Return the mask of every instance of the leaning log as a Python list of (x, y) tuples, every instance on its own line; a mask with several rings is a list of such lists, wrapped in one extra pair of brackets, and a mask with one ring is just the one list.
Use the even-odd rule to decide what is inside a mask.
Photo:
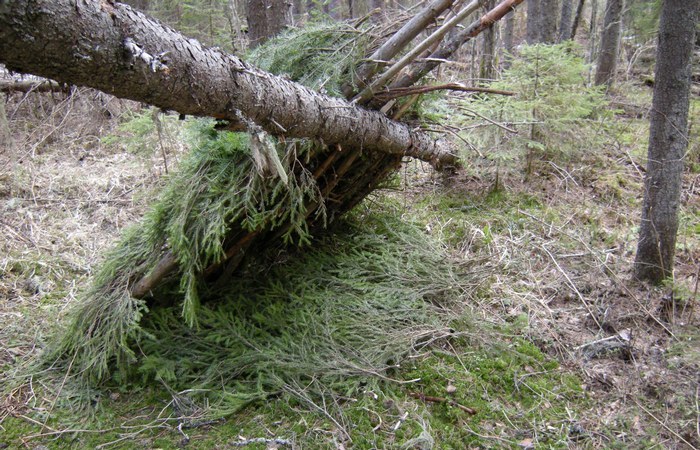
[(402, 88), (410, 86), (414, 84), (438, 66), (441, 61), (450, 59), (455, 52), (463, 45), (491, 26), (517, 7), (520, 4), (525, 0), (504, 0), (477, 20), (453, 35), (448, 39), (436, 50), (422, 62), (414, 65), (409, 73), (404, 75), (390, 85), (389, 90), (396, 88)]
[(211, 48), (206, 48), (199, 43), (123, 4), (94, 0), (8, 0), (0, 3), (0, 60), (11, 70), (39, 75), (62, 82), (92, 87), (117, 96), (147, 103), (183, 114), (213, 117), (240, 124), (252, 121), (272, 135), (297, 138), (312, 137), (332, 145), (415, 157), (439, 165), (454, 165), (457, 158), (445, 144), (403, 123), (390, 120), (384, 114), (355, 106), (342, 99), (326, 96), (286, 79), (262, 71), (236, 57)]

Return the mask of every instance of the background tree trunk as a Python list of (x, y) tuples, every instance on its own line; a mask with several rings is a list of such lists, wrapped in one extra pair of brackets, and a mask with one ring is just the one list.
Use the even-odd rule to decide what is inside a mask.
[(540, 0), (528, 0), (527, 5), (527, 19), (526, 40), (528, 44), (532, 45), (540, 42), (540, 33), (541, 29), (539, 21), (540, 19)]
[(510, 65), (510, 60), (514, 50), (514, 41), (515, 19), (515, 12), (510, 12), (506, 17), (503, 38), (503, 47), (507, 55), (503, 57), (503, 67), (507, 69)]
[(598, 0), (591, 0), (591, 13), (590, 17), (589, 38), (589, 45), (588, 62), (591, 63), (595, 60), (595, 58), (597, 51), (597, 24)]
[(557, 20), (559, 13), (558, 0), (539, 0), (539, 19), (538, 19), (540, 31), (539, 41), (537, 42), (549, 44), (555, 43), (557, 39)]
[(615, 76), (621, 36), (622, 12), (624, 8), (624, 0), (608, 0), (606, 8), (603, 28), (595, 78), (595, 84), (598, 85), (606, 84), (610, 86)]
[(577, 33), (578, 28), (580, 24), (581, 19), (583, 10), (585, 5), (585, 0), (579, 0), (571, 29), (571, 34), (570, 39), (574, 39)]
[(572, 25), (571, 25), (573, 13), (573, 0), (562, 0), (561, 7), (561, 12), (559, 28), (558, 41), (561, 42), (571, 39), (572, 31)]
[(664, 0), (660, 20), (659, 40), (657, 49), (653, 105), (651, 111), (647, 174), (645, 181), (645, 191), (639, 240), (635, 262), (635, 276), (641, 280), (658, 283), (673, 275), (673, 271), (683, 166), (688, 140), (688, 116), (692, 61), (696, 23), (699, 17), (700, 0)]
[[(495, 60), (497, 24), (493, 24), (495, 25), (485, 30), (481, 35), (481, 56), (479, 72), (479, 77), (481, 82), (494, 79), (496, 74)], [(495, 7), (496, 2), (495, 0), (484, 0), (482, 4), (483, 15)]]
[(250, 44), (250, 48), (254, 48), (264, 42), (268, 39), (277, 35), (290, 23), (290, 4), (285, 0), (247, 0), (248, 22), (248, 35)]

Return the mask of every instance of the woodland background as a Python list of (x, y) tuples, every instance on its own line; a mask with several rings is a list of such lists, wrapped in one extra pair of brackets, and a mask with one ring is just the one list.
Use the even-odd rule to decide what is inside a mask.
[[(660, 1), (632, 1), (620, 8), (620, 37), (611, 70), (601, 71), (606, 13), (616, 1), (527, 1), (488, 32), (471, 41), (437, 73), (435, 80), (515, 92), (515, 96), (457, 92), (425, 94), (409, 118), (452, 141), (464, 166), (453, 174), (436, 173), (427, 163), (406, 159), (400, 171), (329, 230), (298, 250), (275, 248), (224, 291), (230, 307), (205, 308), (204, 325), (194, 331), (179, 320), (179, 311), (164, 311), (152, 319), (150, 346), (164, 349), (157, 357), (140, 359), (126, 380), (117, 373), (105, 385), (87, 387), (55, 369), (28, 370), (25, 363), (43, 350), (126, 228), (141, 220), (199, 143), (202, 121), (76, 86), (56, 86), (46, 92), (35, 78), (5, 72), (0, 127), (4, 147), (0, 159), (0, 224), (6, 236), (0, 261), (0, 359), (3, 396), (0, 411), (0, 447), (9, 448), (237, 448), (697, 448), (700, 444), (700, 357), (697, 302), (700, 259), (700, 157), (697, 53), (691, 90), (689, 145), (685, 160), (674, 279), (654, 288), (634, 280), (632, 273), (641, 213)], [(248, 57), (260, 38), (248, 23), (264, 1), (132, 1), (128, 4), (209, 45)], [(269, 35), (343, 21), (372, 21), (375, 31), (416, 10), (414, 2), (292, 2)], [(11, 89), (20, 79), (28, 89)]]

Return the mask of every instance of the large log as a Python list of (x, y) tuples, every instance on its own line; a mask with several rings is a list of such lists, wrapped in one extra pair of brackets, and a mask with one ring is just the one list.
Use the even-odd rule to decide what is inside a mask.
[(35, 74), (63, 82), (92, 87), (117, 96), (144, 102), (183, 114), (214, 117), (238, 123), (250, 120), (271, 134), (289, 137), (309, 137), (350, 149), (354, 148), (415, 157), (439, 165), (453, 165), (457, 158), (444, 143), (403, 123), (390, 120), (383, 114), (353, 105), (342, 99), (326, 96), (286, 79), (262, 71), (234, 56), (203, 46), (126, 5), (104, 0), (5, 0), (0, 3), (0, 60), (11, 70)]

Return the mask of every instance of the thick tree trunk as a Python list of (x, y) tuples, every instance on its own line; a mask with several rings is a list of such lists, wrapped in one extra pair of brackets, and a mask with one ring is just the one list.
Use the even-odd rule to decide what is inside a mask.
[[(479, 72), (479, 77), (482, 81), (494, 79), (496, 72), (495, 61), (496, 39), (496, 25), (495, 25), (483, 31), (481, 42), (481, 56)], [(482, 5), (485, 14), (495, 6), (495, 0), (485, 0)]]
[(515, 24), (516, 15), (515, 12), (510, 12), (506, 17), (503, 36), (503, 48), (504, 52), (502, 52), (502, 65), (503, 69), (507, 69), (511, 66), (512, 58), (515, 48), (514, 44)]
[(624, 6), (624, 0), (608, 0), (605, 12), (604, 22), (596, 71), (595, 80), (595, 85), (600, 85), (604, 84), (611, 85), (616, 72), (618, 55), (620, 46), (622, 13)]
[(557, 19), (559, 11), (558, 0), (539, 0), (539, 19), (538, 21), (540, 30), (539, 35), (539, 42), (549, 44), (555, 43), (557, 39)]
[[(509, 54), (513, 55), (514, 45), (515, 15), (515, 12), (511, 12), (506, 16), (506, 20), (504, 30), (503, 43), (504, 50)], [(507, 60), (506, 63), (507, 66)]]
[[(389, 120), (384, 114), (359, 107), (341, 99), (327, 97), (290, 81), (261, 71), (232, 56), (213, 49), (205, 49), (199, 44), (123, 5), (103, 0), (82, 0), (76, 5), (73, 0), (0, 1), (0, 60), (15, 70), (35, 73), (62, 81), (91, 86), (119, 96), (135, 99), (187, 114), (216, 117), (230, 121), (235, 126), (250, 126), (254, 122), (269, 133), (286, 137), (310, 137), (325, 144), (305, 165), (318, 185), (329, 221), (355, 206), (398, 168), (404, 155), (417, 157), (438, 165), (455, 163), (455, 155), (427, 135), (413, 130), (404, 124)], [(238, 224), (231, 224), (231, 233), (222, 244), (226, 247), (224, 259), (204, 270), (200, 275), (208, 281), (227, 276), (241, 264), (245, 248), (250, 252), (280, 240), (286, 225), (263, 224), (256, 230), (246, 231)], [(177, 269), (177, 257), (165, 250), (154, 268), (134, 279), (129, 288), (134, 297), (146, 296), (163, 278)], [(523, 0), (506, 0), (447, 43), (452, 53), (464, 42), (490, 26)], [(315, 201), (305, 205), (308, 225), (312, 228), (318, 225), (312, 214), (320, 204)], [(433, 61), (431, 66), (414, 79), (418, 79), (439, 63)]]
[(527, 7), (527, 11), (526, 40), (528, 44), (532, 45), (540, 42), (540, 34), (541, 30), (539, 21), (540, 17), (540, 0), (528, 0)]
[(635, 262), (635, 274), (638, 279), (658, 283), (673, 275), (674, 260), (684, 156), (688, 145), (688, 116), (693, 48), (696, 23), (699, 18), (700, 0), (664, 0), (661, 14), (653, 99), (650, 122), (650, 135), (648, 151), (648, 163), (639, 240)]
[(558, 38), (559, 42), (562, 42), (571, 39), (572, 28), (571, 24), (573, 13), (573, 0), (562, 0), (560, 21)]
[(292, 5), (285, 0), (247, 0), (248, 20), (248, 35), (251, 49), (261, 44), (270, 38), (275, 36), (281, 32), (289, 24), (291, 16), (290, 7)]
[(291, 137), (311, 137), (349, 149), (355, 148), (416, 157), (437, 164), (454, 164), (456, 158), (444, 145), (402, 123), (391, 121), (381, 113), (356, 107), (341, 99), (325, 96), (288, 80), (260, 71), (234, 56), (206, 48), (123, 4), (100, 1), (41, 0), (27, 1), (16, 0), (0, 3), (0, 58), (10, 69), (39, 75), (65, 82), (93, 87), (118, 96), (145, 102), (184, 114), (215, 117), (241, 124), (247, 120), (257, 123), (270, 134)]

